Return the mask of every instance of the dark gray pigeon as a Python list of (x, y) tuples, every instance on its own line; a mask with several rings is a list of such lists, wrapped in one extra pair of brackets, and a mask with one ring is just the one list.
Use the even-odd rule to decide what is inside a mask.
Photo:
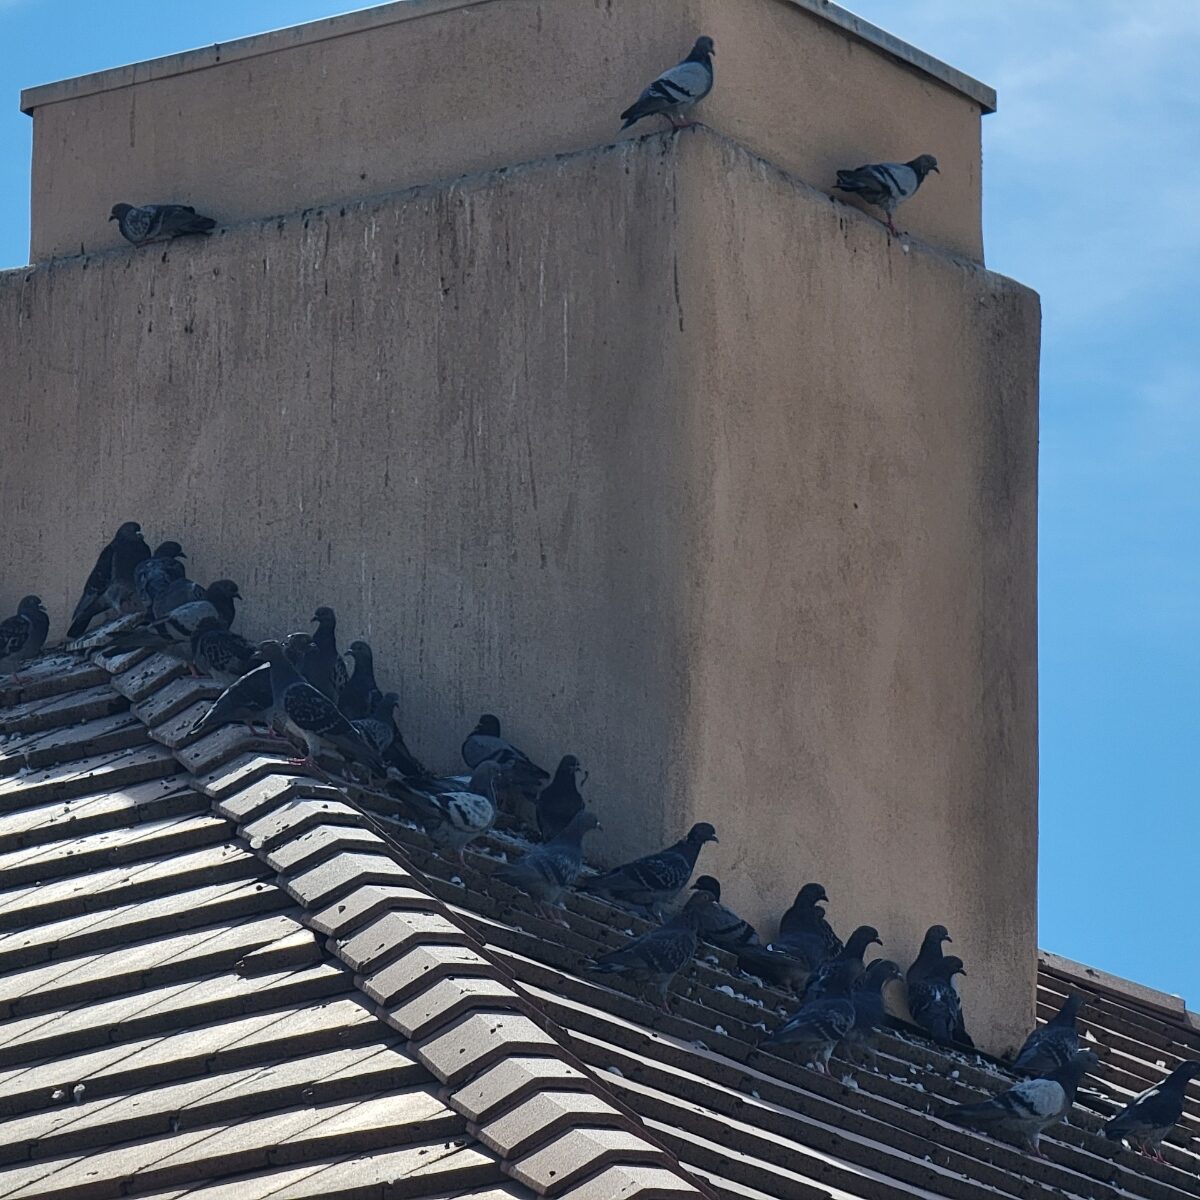
[(580, 890), (628, 903), (652, 912), (661, 919), (663, 907), (676, 897), (688, 883), (703, 845), (718, 841), (713, 825), (702, 822), (694, 825), (685, 838), (667, 848), (586, 880), (580, 884)]
[(474, 729), (463, 742), (461, 751), (464, 762), (472, 769), (485, 759), (496, 758), (505, 765), (507, 778), (512, 789), (532, 802), (544, 784), (551, 779), (549, 773), (535, 763), (522, 751), (502, 737), (499, 719), (492, 714), (483, 714)]
[(933, 155), (924, 154), (906, 163), (886, 163), (870, 164), (851, 169), (838, 169), (835, 189), (860, 196), (865, 202), (884, 210), (888, 230), (894, 235), (898, 233), (893, 222), (893, 214), (900, 204), (915, 194), (928, 173), (940, 171)]
[(348, 672), (344, 659), (338, 654), (336, 640), (336, 615), (333, 609), (327, 606), (321, 606), (316, 611), (312, 619), (317, 628), (313, 635), (313, 643), (306, 657), (302, 670), (305, 679), (336, 704), (342, 689), (348, 680)]
[(853, 987), (862, 971), (861, 962), (839, 956), (834, 960), (819, 998), (804, 1001), (799, 1009), (759, 1044), (764, 1047), (791, 1046), (799, 1050), (801, 1063), (821, 1073), (827, 1073), (827, 1065), (835, 1047), (850, 1031), (855, 1021), (855, 1009), (852, 997)]
[[(203, 736), (228, 723), (242, 722), (253, 728), (256, 721), (270, 722), (273, 710), (273, 696), (271, 686), (270, 665), (264, 662), (228, 686), (208, 710), (194, 723), (189, 732), (193, 736)], [(283, 642), (284, 653), (293, 666), (297, 666), (311, 643), (311, 636), (306, 632), (290, 634)]]
[(432, 779), (432, 774), (415, 756), (407, 745), (396, 718), (397, 705), (393, 705), (386, 718), (392, 722), (393, 736), (384, 755), (384, 760), (388, 767), (398, 772), (405, 780), (417, 782), (419, 785)]
[(668, 989), (676, 974), (693, 960), (699, 939), (699, 930), (705, 912), (714, 902), (711, 893), (702, 890), (693, 893), (682, 910), (660, 927), (649, 931), (634, 939), (624, 946), (597, 959), (591, 969), (598, 974), (619, 974), (632, 980), (647, 983), (657, 993), (659, 1005), (669, 1012)]
[(1043, 1078), (1024, 1081), (989, 1100), (979, 1103), (954, 1106), (946, 1115), (953, 1123), (1016, 1143), (1034, 1155), (1043, 1157), (1038, 1144), (1042, 1132), (1065, 1117), (1073, 1106), (1078, 1086), (1083, 1077), (1099, 1063), (1099, 1057), (1091, 1051), (1079, 1051), (1070, 1062)]
[(347, 652), (353, 661), (353, 668), (338, 697), (339, 706), (347, 719), (354, 720), (369, 717), (380, 699), (381, 692), (376, 682), (373, 666), (373, 654), (369, 644), (361, 640), (356, 640), (350, 644)]
[(16, 614), (0, 623), (0, 674), (16, 671), (22, 663), (36, 656), (44, 646), (49, 628), (49, 618), (40, 598), (35, 595), (27, 595), (19, 602)]
[(179, 608), (196, 601), (205, 599), (207, 590), (204, 586), (189, 579), (185, 575), (171, 581), (160, 590), (153, 600), (150, 612), (153, 620), (160, 620)]
[(378, 696), (370, 714), (365, 717), (354, 719), (351, 722), (364, 738), (382, 757), (388, 749), (397, 735), (394, 719), (394, 712), (400, 698), (394, 691)]
[(1200, 1077), (1200, 1061), (1189, 1060), (1181, 1063), (1162, 1081), (1139, 1095), (1119, 1114), (1107, 1122), (1103, 1128), (1105, 1137), (1115, 1141), (1126, 1140), (1135, 1150), (1160, 1162), (1166, 1162), (1161, 1150), (1162, 1142), (1183, 1116), (1187, 1084), (1190, 1079)]
[(802, 995), (804, 1001), (814, 1001), (826, 995), (831, 982), (848, 976), (852, 987), (864, 970), (863, 956), (870, 945), (881, 944), (880, 935), (874, 927), (860, 926), (854, 930), (840, 953), (820, 966), (809, 978)]
[(947, 1047), (957, 1045), (971, 1050), (975, 1046), (965, 1028), (961, 1000), (953, 981), (955, 975), (966, 974), (961, 957), (946, 956), (931, 965), (916, 979), (909, 976), (907, 986), (909, 1008), (915, 1023), (929, 1034), (936, 1043)]
[(759, 938), (754, 927), (721, 902), (721, 888), (718, 880), (708, 875), (702, 875), (692, 886), (692, 890), (708, 892), (714, 902), (700, 910), (699, 936), (706, 942), (735, 952), (740, 948), (759, 945)]
[(1087, 1003), (1088, 997), (1081, 994), (1068, 995), (1058, 1013), (1044, 1025), (1034, 1029), (1027, 1038), (1014, 1062), (1015, 1069), (1041, 1077), (1067, 1063), (1080, 1048), (1076, 1019), (1080, 1008)]
[(421, 823), (435, 845), (444, 852), (449, 850), (460, 863), (464, 862), (464, 848), (493, 827), (497, 812), (496, 793), (502, 769), (495, 761), (489, 760), (476, 766), (466, 787), (458, 790), (431, 793), (411, 786), (401, 785), (392, 792)]
[(565, 829), (550, 841), (534, 847), (517, 862), (506, 864), (496, 870), (495, 877), (502, 882), (528, 894), (533, 898), (540, 913), (552, 920), (561, 919), (551, 911), (555, 907), (562, 908), (562, 894), (576, 882), (582, 865), (582, 837), (600, 826), (594, 813), (584, 809), (575, 816)]
[(687, 57), (681, 62), (665, 71), (649, 84), (634, 103), (621, 113), (622, 129), (628, 128), (641, 119), (654, 115), (665, 115), (673, 128), (685, 127), (695, 122), (676, 120), (679, 116), (705, 97), (713, 88), (714, 74), (712, 58), (715, 54), (715, 47), (712, 37), (700, 36)]
[(928, 928), (916, 958), (907, 970), (906, 978), (910, 985), (927, 973), (940, 970), (939, 965), (944, 956), (943, 945), (953, 941), (945, 925), (935, 925)]
[(903, 975), (897, 963), (884, 959), (874, 959), (866, 968), (854, 986), (851, 995), (855, 1016), (845, 1040), (847, 1052), (854, 1058), (864, 1057), (873, 1070), (879, 1069), (875, 1033), (886, 1021), (887, 1011), (883, 988), (890, 982), (903, 980)]
[(192, 235), (207, 235), (217, 226), (214, 219), (200, 215), (190, 206), (171, 204), (152, 204), (140, 206), (118, 203), (112, 207), (109, 220), (118, 220), (120, 235), (136, 246)]
[(268, 640), (259, 644), (258, 651), (270, 666), (274, 717), (288, 731), (302, 738), (307, 748), (307, 756), (302, 762), (312, 765), (321, 749), (327, 748), (382, 775), (386, 771), (378, 755), (346, 719), (331, 700), (303, 678), (287, 658), (279, 641)]
[(772, 949), (792, 956), (805, 963), (809, 971), (814, 971), (841, 952), (844, 946), (829, 924), (820, 903), (828, 899), (824, 886), (816, 883), (808, 883), (801, 888), (793, 903), (780, 920), (778, 937), (770, 944)]
[(140, 524), (135, 521), (122, 523), (112, 539), (102, 550), (87, 580), (82, 594), (74, 609), (67, 633), (69, 639), (81, 638), (95, 617), (107, 612), (120, 612), (122, 605), (135, 595), (133, 573), (139, 563), (150, 556), (150, 550), (142, 536)]
[(579, 791), (579, 784), (586, 781), (587, 775), (575, 755), (566, 755), (561, 758), (552, 780), (541, 790), (536, 802), (536, 814), (538, 827), (543, 841), (549, 840), (558, 834), (585, 805)]
[(811, 968), (804, 962), (792, 955), (769, 946), (747, 945), (736, 949), (739, 969), (748, 974), (775, 986), (802, 993), (812, 973)]
[[(190, 659), (196, 671), (213, 676), (224, 682), (231, 682), (244, 675), (260, 660), (255, 646), (240, 635), (226, 628), (219, 617), (204, 616), (190, 639)], [(168, 623), (176, 619), (170, 616)]]
[(172, 583), (185, 577), (184, 565), (179, 560), (186, 557), (178, 541), (169, 540), (160, 544), (150, 557), (138, 563), (133, 572), (134, 589), (138, 600), (147, 611), (152, 611), (155, 599)]

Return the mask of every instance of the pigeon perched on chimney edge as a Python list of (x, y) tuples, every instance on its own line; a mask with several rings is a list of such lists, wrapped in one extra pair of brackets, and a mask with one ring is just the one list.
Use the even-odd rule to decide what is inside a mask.
[(838, 170), (835, 190), (857, 195), (867, 203), (882, 209), (886, 217), (886, 226), (892, 235), (898, 235), (892, 217), (899, 205), (916, 193), (928, 173), (935, 172), (940, 173), (936, 159), (933, 155), (923, 154), (906, 163), (880, 163), (864, 165), (856, 168)]
[(646, 87), (636, 101), (620, 114), (624, 129), (649, 116), (660, 115), (666, 116), (673, 128), (686, 127), (694, 122), (676, 120), (677, 116), (691, 108), (711, 91), (714, 81), (713, 57), (716, 53), (712, 37), (700, 36), (685, 59), (662, 73)]

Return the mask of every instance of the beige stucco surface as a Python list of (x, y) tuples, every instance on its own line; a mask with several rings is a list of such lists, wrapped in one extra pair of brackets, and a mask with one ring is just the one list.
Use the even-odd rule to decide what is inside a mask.
[(467, 5), (432, 2), (393, 6), (395, 20), (317, 41), (272, 34), (273, 52), (223, 59), (221, 46), (202, 53), (204, 69), (186, 69), (194, 54), (159, 70), (132, 68), (122, 77), (138, 81), (98, 91), (58, 89), (69, 98), (34, 105), (31, 260), (95, 251), (120, 241), (107, 212), (115, 201), (191, 203), (225, 223), (340, 202), (641, 136), (664, 123), (651, 119), (620, 135), (618, 114), (658, 72), (677, 61), (701, 31), (717, 39), (717, 86), (694, 116), (820, 188), (832, 187), (836, 168), (934, 153), (943, 168), (905, 208), (901, 225), (917, 236), (981, 260), (980, 103), (787, 0), (484, 0)]
[(343, 645), (362, 635), (376, 647), (380, 676), (401, 692), (408, 740), (436, 768), (455, 766), (459, 741), (481, 710), (500, 712), (517, 740), (546, 763), (574, 751), (592, 771), (586, 790), (607, 828), (592, 848), (611, 859), (677, 836), (693, 818), (712, 819), (722, 836), (701, 864), (724, 878), (731, 900), (765, 925), (808, 877), (826, 883), (840, 930), (868, 918), (884, 932), (887, 952), (906, 962), (926, 924), (944, 920), (972, 971), (965, 988), (973, 1023), (993, 1049), (1014, 1040), (1031, 1018), (1036, 899), (1035, 461), (1038, 304), (1031, 292), (973, 265), (914, 245), (907, 254), (874, 224), (704, 130), (643, 140), (347, 208), (242, 225), (200, 242), (65, 260), (0, 276), (0, 352), (6, 444), (0, 491), (10, 553), (0, 583), (6, 611), (29, 589), (48, 599), (57, 636), (98, 546), (120, 520), (139, 517), (151, 539), (180, 534), (197, 578), (232, 575), (247, 596), (240, 625), (253, 637), (304, 626), (318, 602), (337, 606)]

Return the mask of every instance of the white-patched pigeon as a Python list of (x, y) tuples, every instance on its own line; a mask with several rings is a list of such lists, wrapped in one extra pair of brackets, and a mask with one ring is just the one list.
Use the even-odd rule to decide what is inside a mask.
[(1189, 1080), (1200, 1077), (1200, 1061), (1188, 1060), (1180, 1064), (1160, 1083), (1142, 1093), (1119, 1114), (1105, 1124), (1103, 1134), (1111, 1140), (1126, 1140), (1136, 1150), (1161, 1162), (1165, 1160), (1161, 1151), (1161, 1143), (1183, 1116), (1186, 1088)]
[(444, 851), (450, 851), (460, 863), (464, 861), (465, 847), (493, 827), (497, 813), (496, 792), (502, 769), (495, 761), (487, 760), (476, 767), (466, 788), (441, 792), (429, 792), (407, 785), (395, 785), (391, 791), (421, 823), (433, 842)]
[(706, 96), (714, 85), (714, 72), (712, 57), (716, 54), (712, 37), (700, 36), (684, 61), (665, 71), (649, 84), (634, 103), (621, 114), (624, 130), (643, 118), (655, 115), (665, 115), (672, 126), (677, 128), (692, 122), (680, 122), (677, 118)]
[(885, 214), (887, 227), (891, 233), (898, 234), (893, 222), (893, 215), (899, 205), (916, 193), (928, 173), (940, 171), (933, 155), (923, 154), (906, 163), (881, 163), (864, 165), (856, 168), (838, 170), (835, 189), (860, 196), (864, 201), (881, 209)]

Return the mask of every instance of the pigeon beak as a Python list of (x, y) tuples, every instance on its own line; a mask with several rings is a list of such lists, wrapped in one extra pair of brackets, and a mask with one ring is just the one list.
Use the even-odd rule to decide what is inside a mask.
[(714, 843), (720, 843), (718, 838), (715, 834), (708, 840)]
[(176, 556), (178, 558), (186, 558), (187, 556), (181, 549)]
[(953, 939), (948, 934), (945, 939), (944, 938), (945, 942), (953, 944)]
[(940, 169), (936, 166), (932, 166), (931, 170), (936, 173), (940, 173)]
[(107, 221), (112, 221), (117, 219), (116, 215), (115, 214), (111, 214)]

